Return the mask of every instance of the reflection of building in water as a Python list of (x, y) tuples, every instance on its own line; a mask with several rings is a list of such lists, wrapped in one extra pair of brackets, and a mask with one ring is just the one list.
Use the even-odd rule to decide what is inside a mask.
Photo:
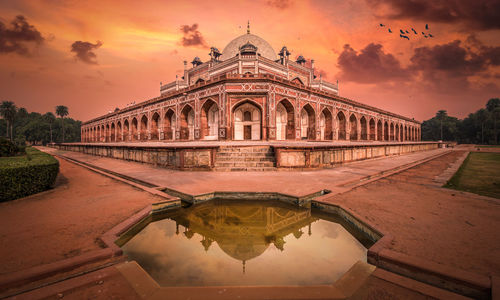
[(207, 251), (211, 245), (215, 241), (224, 252), (235, 259), (242, 261), (244, 267), (246, 261), (261, 255), (272, 243), (277, 249), (284, 250), (284, 237), (292, 233), (298, 240), (303, 234), (302, 228), (309, 225), (308, 234), (311, 235), (311, 223), (318, 219), (312, 217), (310, 209), (290, 207), (276, 202), (252, 202), (246, 203), (215, 200), (183, 210), (181, 213), (170, 217), (178, 224), (176, 234), (179, 234), (179, 224), (186, 228), (183, 233), (190, 240), (196, 233), (202, 236), (201, 244)]

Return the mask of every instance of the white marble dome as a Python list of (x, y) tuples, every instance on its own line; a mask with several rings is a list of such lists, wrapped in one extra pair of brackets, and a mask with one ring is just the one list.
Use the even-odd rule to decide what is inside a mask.
[(231, 58), (237, 55), (239, 51), (239, 47), (240, 47), (248, 42), (252, 44), (257, 47), (257, 53), (266, 58), (274, 61), (278, 59), (276, 53), (269, 43), (260, 37), (252, 34), (244, 34), (232, 40), (224, 49), (220, 58), (223, 61)]

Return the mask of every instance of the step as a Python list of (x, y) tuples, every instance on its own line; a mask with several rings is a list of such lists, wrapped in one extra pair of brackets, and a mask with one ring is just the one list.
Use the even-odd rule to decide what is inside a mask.
[(268, 147), (220, 147), (218, 151), (219, 152), (233, 152), (231, 153), (238, 152), (274, 152), (272, 148)]
[(216, 156), (219, 157), (240, 157), (259, 158), (273, 158), (274, 160), (274, 154), (260, 153), (216, 153)]
[(223, 156), (225, 157), (218, 157), (216, 158), (216, 162), (236, 161), (252, 161), (256, 162), (263, 161), (268, 161), (273, 162), (275, 161), (274, 157), (247, 157), (243, 156), (239, 157), (227, 156)]
[(217, 167), (213, 170), (215, 171), (222, 172), (228, 172), (235, 171), (233, 172), (240, 171), (259, 171), (257, 172), (264, 171), (276, 171), (278, 170), (274, 167), (248, 167), (244, 168), (238, 167)]
[(216, 168), (219, 167), (274, 167), (274, 162), (216, 162), (214, 165)]

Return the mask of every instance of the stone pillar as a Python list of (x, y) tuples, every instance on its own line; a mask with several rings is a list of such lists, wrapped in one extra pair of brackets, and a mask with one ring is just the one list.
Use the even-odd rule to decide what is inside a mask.
[(356, 125), (357, 129), (357, 139), (355, 140), (361, 140), (361, 123), (359, 118), (357, 118), (356, 121), (357, 127)]

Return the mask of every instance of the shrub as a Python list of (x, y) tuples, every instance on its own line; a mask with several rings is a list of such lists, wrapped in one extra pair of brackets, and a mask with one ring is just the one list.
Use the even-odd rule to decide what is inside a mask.
[(59, 163), (55, 158), (48, 154), (30, 147), (26, 149), (26, 156), (6, 157), (0, 158), (0, 201), (7, 201), (23, 197), (49, 189), (54, 183), (59, 170)]
[(0, 138), (0, 157), (11, 156), (13, 156), (24, 153), (24, 148), (20, 149), (22, 148), (19, 147), (14, 143), (8, 139), (4, 138)]

